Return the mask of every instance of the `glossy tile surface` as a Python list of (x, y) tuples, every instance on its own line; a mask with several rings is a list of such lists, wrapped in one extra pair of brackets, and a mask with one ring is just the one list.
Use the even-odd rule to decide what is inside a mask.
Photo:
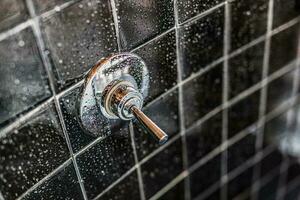
[(57, 8), (62, 5), (71, 1), (72, 0), (51, 0), (53, 1), (45, 0), (32, 0), (33, 3), (35, 7), (37, 13), (40, 14), (41, 14), (52, 9), (57, 10), (61, 10)]
[(268, 6), (269, 2), (268, 0), (258, 0), (254, 1), (244, 0), (233, 1), (231, 4), (230, 2), (231, 8), (231, 50), (235, 50), (238, 48), (243, 46), (257, 38), (264, 35), (266, 33), (267, 27)]
[(242, 92), (248, 89), (262, 80), (263, 63), (264, 53), (264, 44), (263, 42), (256, 45), (229, 59), (229, 98), (233, 98)]
[(299, 24), (297, 24), (273, 36), (271, 40), (269, 67), (269, 74), (271, 74), (284, 67), (295, 60), (297, 56), (297, 48), (298, 40), (294, 38), (298, 38), (299, 34)]
[(158, 199), (163, 200), (175, 200), (173, 199), (183, 200), (185, 199), (185, 195), (184, 180), (182, 180), (173, 187), (163, 195), (163, 196)]
[(224, 2), (224, 0), (213, 0), (209, 1), (205, 0), (179, 0), (177, 1), (178, 13), (178, 19), (180, 23), (184, 22), (185, 21), (214, 7)]
[[(143, 164), (141, 166), (141, 170), (144, 186), (145, 195), (147, 199), (152, 196), (161, 189), (173, 179), (182, 172), (183, 169), (182, 162), (181, 139), (179, 138), (165, 149), (159, 153)], [(163, 162), (164, 160), (168, 160), (168, 162)]]
[(212, 186), (212, 185), (217, 184), (221, 177), (221, 157), (222, 156), (218, 155), (217, 156), (213, 158), (206, 163), (190, 174), (190, 178), (191, 196), (193, 200), (195, 198), (204, 192)]
[(27, 28), (22, 31), (18, 34), (10, 37), (0, 42), (0, 119), (0, 124), (6, 124), (11, 121), (12, 118), (19, 114), (31, 109), (39, 103), (51, 96), (50, 88), (48, 84), (47, 75), (43, 65), (33, 33), (31, 29)]
[(259, 112), (260, 92), (258, 91), (249, 96), (230, 107), (228, 111), (228, 138), (232, 137), (247, 128), (254, 124), (258, 119)]
[(130, 137), (127, 131), (123, 130), (125, 131), (115, 133), (99, 141), (94, 145), (76, 158), (78, 165), (84, 184), (87, 194), (88, 198), (92, 199), (99, 195), (102, 191), (119, 178), (126, 172), (134, 166), (134, 161), (131, 143)]
[(42, 200), (51, 199), (63, 200), (70, 199), (82, 200), (84, 199), (79, 185), (75, 170), (72, 163), (68, 164), (64, 169), (62, 169), (54, 175), (54, 176), (47, 180), (41, 185), (34, 190), (36, 191), (31, 192), (27, 195), (26, 195), (24, 199), (27, 200), (33, 200), (38, 199)]
[(180, 45), (182, 72), (183, 78), (186, 78), (192, 74), (206, 67), (211, 63), (219, 58), (223, 57), (223, 47), (224, 17), (224, 8), (222, 7), (215, 11), (197, 20), (190, 23), (186, 24), (179, 29), (179, 39), (180, 37), (179, 45)]
[[(146, 115), (163, 130), (168, 134), (169, 140), (175, 135), (179, 134), (180, 129), (179, 124), (178, 101), (178, 90), (175, 91), (164, 97), (152, 104), (148, 106), (143, 110)], [(135, 145), (138, 159), (141, 160), (152, 152), (156, 149), (161, 146), (158, 142), (155, 137), (150, 134), (140, 123), (134, 120), (134, 133)]]
[(279, 172), (279, 167), (281, 163), (283, 160), (283, 155), (277, 150), (275, 150), (263, 158), (260, 164), (260, 176), (262, 177), (275, 170), (276, 171), (278, 170)]
[(0, 31), (3, 31), (8, 29), (18, 24), (19, 23), (23, 22), (27, 19), (29, 15), (27, 11), (27, 8), (25, 4), (25, 1), (21, 0), (2, 0), (0, 3)]
[(58, 119), (54, 106), (50, 106), (49, 108), (35, 115), (31, 118), (22, 126), (8, 133), (0, 139), (0, 189), (6, 200), (15, 199), (60, 165), (67, 160), (70, 156)]
[(115, 0), (118, 17), (121, 45), (123, 50), (127, 50), (137, 46), (151, 39), (159, 34), (164, 32), (174, 26), (174, 8), (172, 0), (152, 0), (148, 1), (132, 0)]
[(251, 134), (249, 134), (230, 147), (228, 149), (228, 173), (236, 168), (240, 167), (244, 164), (255, 155), (255, 148), (256, 136)]
[(140, 199), (139, 188), (136, 169), (135, 171), (132, 172), (124, 179), (103, 195), (98, 198), (95, 199), (99, 200), (138, 200)]
[(286, 23), (296, 17), (300, 15), (300, 5), (299, 1), (292, 1), (278, 0), (274, 0), (274, 8), (273, 13), (274, 11), (273, 24), (273, 28), (275, 28)]
[(186, 127), (188, 127), (214, 109), (221, 105), (222, 101), (222, 79), (223, 81), (222, 73), (222, 63), (207, 72), (195, 78), (188, 82), (183, 85), (183, 105), (185, 116), (185, 123)]
[(258, 200), (271, 200), (276, 199), (276, 195), (278, 187), (279, 181), (279, 176), (277, 175), (274, 177), (261, 188), (258, 193)]
[(42, 21), (42, 29), (49, 57), (54, 66), (54, 71), (56, 79), (58, 90), (60, 90), (73, 83), (80, 78), (82, 78), (83, 74), (94, 65), (97, 61), (106, 56), (117, 51), (117, 45), (112, 16), (109, 0), (100, 1), (92, 0), (79, 2), (47, 18)]
[(142, 58), (148, 67), (150, 79), (149, 86), (149, 93), (146, 99), (145, 98), (145, 103), (147, 103), (160, 95), (165, 92), (169, 89), (176, 85), (177, 81), (177, 69), (176, 50), (176, 46), (175, 31), (171, 31), (171, 32), (148, 43), (144, 46), (138, 49), (133, 52)]
[(213, 150), (221, 145), (222, 137), (222, 113), (219, 113), (214, 116), (203, 123), (197, 126), (196, 126), (187, 132), (186, 138), (187, 144), (188, 162), (189, 166), (191, 166), (204, 157)]

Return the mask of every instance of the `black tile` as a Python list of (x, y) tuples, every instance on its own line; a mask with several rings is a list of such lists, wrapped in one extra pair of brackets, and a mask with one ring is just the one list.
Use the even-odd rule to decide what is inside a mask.
[(299, 32), (299, 24), (297, 24), (287, 29), (280, 32), (272, 37), (271, 42), (270, 52), (269, 69), (269, 74), (273, 73), (278, 70), (284, 67), (293, 61), (297, 58), (297, 51)]
[(230, 199), (234, 199), (234, 197), (241, 196), (242, 196), (246, 198), (238, 198), (236, 199), (243, 200), (248, 197), (251, 191), (252, 180), (253, 172), (253, 168), (251, 167), (246, 170), (233, 179), (228, 183), (228, 189), (227, 198)]
[(184, 180), (178, 183), (168, 191), (161, 197), (158, 199), (163, 200), (184, 200), (185, 198), (185, 193)]
[(222, 156), (218, 155), (206, 163), (190, 174), (190, 182), (191, 198), (193, 199), (204, 192), (212, 186), (220, 181), (221, 175), (221, 157)]
[(219, 187), (218, 189), (211, 194), (204, 198), (204, 200), (221, 200), (221, 192)]
[(182, 65), (183, 78), (185, 78), (205, 67), (214, 61), (223, 56), (223, 44), (224, 36), (223, 38), (224, 26), (224, 7), (222, 7), (196, 21), (186, 24), (179, 29), (180, 46), (180, 50), (182, 57), (181, 61)]
[(265, 124), (264, 139), (264, 147), (266, 147), (270, 145), (277, 145), (280, 141), (287, 133), (287, 112), (285, 112), (281, 114), (273, 119), (269, 121)]
[(260, 43), (252, 47), (234, 57), (229, 59), (229, 97), (232, 98), (236, 96), (262, 80), (263, 59), (264, 55), (264, 43)]
[(279, 170), (281, 162), (282, 162), (282, 154), (277, 150), (275, 150), (273, 151), (262, 159), (260, 166), (260, 176), (263, 177), (269, 173), (277, 168)]
[(286, 191), (284, 199), (287, 200), (299, 200), (300, 192), (300, 183), (299, 183), (295, 186), (291, 187), (291, 186), (287, 188), (287, 191)]
[(31, 192), (23, 198), (25, 199), (23, 200), (37, 200), (35, 199), (44, 200), (52, 199), (63, 200), (67, 200), (65, 199), (72, 200), (84, 200), (81, 190), (76, 174), (75, 170), (72, 163), (71, 163), (63, 169), (58, 172), (44, 182)]
[(204, 74), (198, 77), (197, 77), (183, 85), (183, 104), (185, 116), (185, 124), (187, 128), (196, 121), (207, 114), (214, 109), (221, 105), (222, 101), (222, 82), (223, 78), (222, 73), (222, 63)]
[(51, 95), (50, 89), (48, 84), (47, 75), (45, 71), (33, 33), (31, 29), (27, 28), (17, 34), (10, 37), (0, 42), (0, 94), (0, 124), (6, 124), (10, 122), (12, 118), (21, 113), (28, 110), (47, 98)]
[(187, 132), (186, 137), (187, 142), (188, 162), (189, 166), (193, 165), (194, 164), (199, 160), (205, 156), (210, 152), (219, 146), (220, 146), (222, 139), (222, 113), (220, 112), (204, 122), (200, 125), (197, 126), (193, 128)]
[(116, 4), (118, 15), (121, 45), (123, 50), (127, 50), (137, 46), (152, 38), (161, 33), (173, 27), (174, 23), (173, 1), (157, 0), (150, 0), (146, 1), (134, 0), (129, 1), (125, 0), (116, 0)]
[[(54, 7), (59, 6), (72, 0), (54, 0), (50, 1), (46, 0), (33, 0), (33, 3), (35, 7), (36, 12), (39, 14), (40, 14), (47, 11), (51, 9), (53, 9), (58, 10)], [(60, 11), (59, 9), (58, 11)]]
[(178, 175), (182, 172), (183, 168), (182, 157), (182, 147), (181, 138), (179, 138), (169, 146), (160, 152), (145, 163), (141, 165), (141, 171), (144, 185), (145, 195), (147, 199), (152, 196), (170, 182)]
[(285, 0), (274, 0), (274, 4), (273, 28), (275, 28), (286, 23), (296, 17), (300, 15), (300, 4), (299, 0), (291, 0), (287, 1)]
[(138, 172), (134, 171), (129, 174), (129, 175), (116, 185), (107, 192), (102, 196), (96, 199), (99, 200), (140, 200), (139, 186), (138, 184), (137, 173)]
[(291, 161), (291, 163), (289, 167), (288, 168), (287, 172), (286, 185), (287, 185), (298, 178), (299, 180), (300, 176), (300, 164), (296, 161)]
[(254, 124), (258, 119), (259, 113), (260, 92), (258, 91), (249, 96), (230, 107), (228, 111), (228, 136), (231, 137), (235, 135)]
[(48, 109), (41, 111), (28, 120), (26, 123), (17, 129), (6, 134), (0, 140), (0, 190), (6, 200), (15, 199), (51, 172), (69, 158), (69, 153), (58, 118), (55, 108), (51, 105)]
[(142, 58), (145, 62), (148, 68), (149, 72), (150, 80), (149, 82), (150, 86), (149, 93), (145, 101), (147, 103), (160, 95), (177, 84), (177, 72), (176, 49), (176, 44), (175, 33), (176, 32), (172, 31), (160, 38), (156, 39), (153, 41), (138, 49), (134, 52)]
[(279, 180), (279, 175), (277, 175), (270, 180), (270, 181), (260, 188), (259, 192), (258, 193), (258, 200), (274, 200), (276, 199), (277, 191)]
[(77, 3), (49, 17), (42, 20), (42, 29), (46, 42), (46, 47), (49, 53), (50, 59), (54, 66), (54, 71), (59, 91), (60, 90), (73, 83), (84, 75), (83, 74), (99, 60), (103, 57), (105, 57), (112, 53), (117, 51), (117, 45), (109, 0), (100, 1), (94, 0), (89, 0), (87, 1)]
[[(60, 98), (60, 104), (67, 132), (68, 133), (71, 145), (74, 152), (75, 153), (96, 139), (95, 135), (89, 134), (88, 131), (84, 131), (78, 120), (78, 98), (81, 91), (82, 85), (68, 92)], [(98, 119), (98, 126), (97, 124), (98, 129), (97, 136), (100, 137), (104, 137), (112, 133), (111, 128), (112, 123), (109, 123), (109, 121), (99, 116)], [(119, 127), (120, 129), (126, 127), (126, 123), (124, 124), (120, 124)], [(99, 113), (99, 111), (95, 108), (94, 112)]]
[(254, 2), (247, 0), (240, 0), (230, 3), (231, 7), (231, 50), (235, 50), (242, 46), (243, 46), (266, 33), (267, 26), (268, 6), (268, 0), (258, 0)]
[(197, 15), (198, 14), (202, 13), (224, 2), (224, 0), (209, 0), (211, 1), (203, 0), (179, 0), (177, 1), (178, 13), (178, 19), (180, 23), (181, 23)]
[[(179, 124), (178, 101), (178, 90), (175, 91), (157, 101), (144, 109), (145, 114), (149, 117), (163, 130), (167, 133), (170, 139), (179, 133), (180, 129)], [(160, 146), (157, 140), (148, 132), (142, 127), (142, 125), (135, 120), (134, 123), (134, 133), (135, 143), (138, 159), (138, 160), (142, 160), (146, 156), (148, 155)]]
[(245, 164), (245, 162), (254, 157), (255, 153), (255, 146), (256, 136), (253, 134), (249, 134), (230, 147), (228, 149), (228, 170), (229, 172)]
[(76, 157), (78, 165), (84, 184), (87, 194), (88, 198), (91, 199), (95, 197), (111, 184), (119, 178), (126, 172), (133, 167), (134, 163), (134, 159), (133, 154), (130, 137), (127, 131), (115, 131), (114, 134), (110, 135), (98, 142), (82, 154)]
[(24, 0), (3, 0), (1, 1), (0, 2), (0, 14), (1, 12), (0, 19), (0, 31), (2, 31), (6, 29), (8, 29), (24, 21), (28, 18), (29, 15), (27, 11), (26, 5)]
[(277, 108), (283, 103), (290, 99), (292, 97), (293, 85), (294, 70), (269, 83), (267, 93), (267, 112), (271, 112), (273, 110)]

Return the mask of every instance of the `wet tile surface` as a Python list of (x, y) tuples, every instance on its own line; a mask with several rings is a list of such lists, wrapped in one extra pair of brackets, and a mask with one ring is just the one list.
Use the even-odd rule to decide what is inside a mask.
[(244, 164), (255, 155), (255, 145), (256, 137), (254, 134), (254, 133), (246, 136), (230, 147), (228, 149), (228, 173), (236, 168), (240, 167)]
[(283, 160), (282, 155), (278, 150), (275, 150), (273, 151), (262, 159), (260, 166), (260, 173), (261, 177), (265, 176), (266, 175), (270, 172), (278, 169), (279, 171), (279, 167), (282, 161)]
[(288, 184), (295, 180), (299, 179), (300, 177), (300, 165), (297, 161), (293, 160), (291, 160), (290, 164), (287, 171), (286, 184)]
[(300, 15), (300, 5), (299, 1), (295, 0), (296, 1), (275, 0), (274, 1), (274, 8), (273, 13), (274, 11), (273, 24), (273, 28), (275, 28), (286, 23), (296, 17)]
[(297, 55), (297, 39), (299, 35), (299, 24), (297, 24), (273, 36), (271, 40), (270, 54), (269, 67), (269, 74), (271, 74), (284, 67), (296, 59)]
[(212, 186), (212, 185), (217, 184), (221, 177), (221, 156), (219, 155), (214, 158), (210, 160), (206, 163), (190, 174), (190, 180), (191, 186), (190, 184), (191, 190), (191, 195), (192, 199), (196, 198), (197, 196), (201, 194)]
[[(234, 199), (236, 196), (238, 200), (239, 199), (241, 200), (243, 199), (247, 199), (247, 195), (248, 197), (251, 191), (252, 180), (253, 172), (253, 168), (251, 167), (249, 168), (240, 174), (229, 182), (227, 187), (228, 187), (227, 199)], [(238, 197), (237, 196), (241, 195), (242, 196)], [(243, 196), (244, 198), (241, 197)]]
[(232, 137), (252, 125), (258, 120), (259, 112), (260, 92), (258, 91), (249, 96), (230, 107), (228, 111), (228, 138)]
[(181, 23), (189, 19), (214, 7), (224, 2), (224, 0), (214, 0), (210, 1), (204, 0), (179, 0), (177, 1), (178, 13), (178, 19), (180, 23)]
[(138, 183), (137, 174), (136, 170), (132, 172), (124, 179), (103, 195), (98, 198), (95, 199), (99, 200), (140, 200), (139, 186)]
[(203, 123), (193, 128), (188, 132), (187, 133), (186, 137), (187, 143), (188, 161), (189, 165), (190, 166), (194, 164), (199, 160), (204, 157), (210, 152), (216, 148), (221, 145), (222, 137), (222, 113), (219, 113), (214, 116)]
[(50, 106), (49, 108), (32, 117), (32, 118), (21, 127), (10, 132), (0, 139), (0, 189), (5, 199), (15, 199), (40, 180), (68, 159), (70, 156), (58, 119), (54, 106)]
[(25, 1), (21, 0), (2, 0), (0, 3), (0, 31), (3, 31), (8, 29), (24, 21), (28, 18), (29, 15), (26, 8)]
[(32, 0), (33, 3), (36, 10), (37, 14), (41, 14), (52, 9), (58, 10), (59, 12), (58, 6), (64, 5), (63, 4), (72, 1), (70, 0), (54, 0), (50, 1), (46, 0)]
[[(144, 185), (145, 195), (147, 199), (152, 196), (161, 189), (173, 179), (182, 172), (183, 168), (182, 159), (181, 143), (181, 139), (179, 138), (165, 149), (159, 153), (143, 164), (141, 166), (141, 171)], [(163, 161), (168, 160), (168, 163)]]
[(32, 108), (42, 101), (48, 98), (51, 94), (47, 79), (47, 75), (45, 71), (33, 33), (31, 29), (27, 28), (22, 31), (18, 34), (10, 37), (0, 42), (0, 119), (0, 124), (6, 124), (11, 121), (12, 118), (19, 114)]
[(222, 72), (222, 63), (221, 65), (216, 66), (212, 69), (198, 77), (197, 77), (183, 85), (183, 105), (185, 116), (185, 124), (187, 128), (191, 125), (196, 121), (207, 114), (214, 109), (221, 105), (222, 101), (222, 79), (223, 81)]
[[(147, 107), (143, 110), (146, 115), (163, 130), (168, 134), (169, 140), (176, 135), (179, 134), (180, 129), (179, 124), (178, 101), (178, 90), (175, 91), (166, 96)], [(148, 155), (156, 149), (161, 146), (155, 138), (148, 131), (143, 128), (141, 124), (134, 120), (134, 133), (135, 143), (138, 159), (138, 160), (142, 160), (146, 156)]]
[(149, 93), (146, 99), (145, 98), (145, 103), (147, 103), (160, 95), (165, 92), (169, 89), (176, 85), (177, 81), (177, 69), (176, 50), (176, 46), (175, 31), (171, 31), (171, 32), (167, 34), (160, 38), (158, 38), (133, 52), (142, 58), (148, 67), (150, 79), (149, 82)]
[(106, 56), (117, 51), (117, 45), (110, 5), (108, 0), (100, 1), (91, 0), (87, 1), (79, 2), (50, 17), (43, 20), (42, 25), (42, 29), (49, 56), (54, 66), (54, 71), (56, 78), (58, 90), (60, 90), (73, 83), (77, 80), (82, 77), (84, 73), (94, 65), (97, 61)]
[(191, 23), (186, 24), (179, 29), (179, 36), (180, 40), (179, 42), (181, 54), (182, 70), (183, 78), (186, 78), (192, 74), (204, 68), (211, 63), (219, 58), (221, 58), (223, 54), (223, 44), (224, 36), (223, 38), (224, 26), (224, 8), (222, 7), (211, 13), (203, 17), (198, 20)]
[(269, 0), (258, 0), (254, 2), (246, 0), (241, 0), (237, 1), (230, 2), (231, 8), (231, 50), (235, 50), (240, 47), (243, 46), (257, 38), (265, 34), (267, 29), (268, 4)]
[(183, 200), (185, 199), (185, 195), (184, 180), (182, 180), (173, 187), (168, 191), (161, 197), (160, 196), (159, 200), (175, 200), (173, 199)]
[[(103, 119), (102, 124), (102, 128), (98, 128), (97, 135), (91, 135), (88, 131), (83, 129), (78, 119), (78, 112), (77, 108), (79, 107), (78, 103), (78, 99), (81, 92), (81, 85), (80, 87), (75, 88), (60, 98), (60, 104), (67, 132), (69, 136), (70, 141), (74, 154), (92, 142), (97, 138), (104, 137), (111, 134), (111, 125), (113, 124), (120, 129), (126, 128), (128, 125), (128, 123), (120, 124), (118, 126), (116, 122), (111, 123), (107, 120)], [(99, 115), (99, 125), (102, 119)], [(119, 131), (117, 128), (115, 130)]]
[(277, 108), (282, 104), (288, 100), (292, 97), (293, 80), (294, 74), (296, 72), (292, 71), (288, 73), (277, 79), (273, 81), (268, 85), (267, 98), (267, 112), (271, 112), (273, 110)]
[(229, 97), (232, 98), (236, 96), (242, 92), (248, 89), (262, 80), (263, 59), (264, 57), (264, 42), (263, 42), (250, 48), (234, 57), (229, 60)]
[(279, 181), (279, 177), (278, 175), (274, 177), (259, 190), (258, 195), (258, 200), (272, 200), (276, 199), (277, 190)]
[(128, 131), (124, 130), (125, 131), (117, 131), (112, 135), (108, 136), (100, 141), (99, 141), (94, 145), (76, 158), (78, 165), (84, 184), (87, 194), (88, 198), (92, 199), (99, 195), (102, 191), (119, 178), (126, 172), (133, 167), (134, 163), (133, 153), (131, 143), (130, 137)]
[(82, 195), (81, 189), (79, 184), (78, 181), (75, 170), (72, 163), (70, 163), (70, 164), (63, 169), (62, 169), (54, 175), (54, 176), (47, 180), (38, 187), (23, 198), (25, 200), (33, 200), (38, 199), (42, 200), (51, 199), (63, 200), (70, 199), (82, 200), (84, 199)]
[(174, 10), (173, 1), (169, 0), (153, 0), (147, 1), (133, 0), (129, 1), (125, 0), (116, 0), (116, 5), (118, 17), (120, 34), (121, 45), (123, 50), (127, 50), (137, 46), (151, 39), (157, 35), (166, 31), (174, 26)]

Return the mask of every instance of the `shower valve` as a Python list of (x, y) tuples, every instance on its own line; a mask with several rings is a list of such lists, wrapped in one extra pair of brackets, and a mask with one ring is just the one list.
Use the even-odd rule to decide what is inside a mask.
[(161, 144), (165, 143), (169, 136), (162, 130), (149, 118), (141, 111), (144, 99), (148, 95), (149, 81), (149, 76), (147, 67), (141, 58), (133, 54), (123, 53), (109, 57), (98, 62), (89, 72), (84, 85), (82, 93), (79, 100), (79, 119), (84, 129), (95, 135), (100, 127), (103, 126), (101, 119), (117, 119), (126, 120), (137, 119), (144, 128), (148, 130), (159, 142)]

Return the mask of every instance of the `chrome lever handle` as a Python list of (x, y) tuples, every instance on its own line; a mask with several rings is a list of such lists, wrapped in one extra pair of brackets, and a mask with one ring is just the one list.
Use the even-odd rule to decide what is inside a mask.
[(131, 110), (136, 119), (144, 126), (144, 128), (148, 129), (150, 133), (154, 134), (153, 135), (159, 142), (161, 144), (165, 143), (168, 139), (168, 135), (161, 129), (149, 118), (138, 108), (136, 106), (132, 106), (130, 110)]

